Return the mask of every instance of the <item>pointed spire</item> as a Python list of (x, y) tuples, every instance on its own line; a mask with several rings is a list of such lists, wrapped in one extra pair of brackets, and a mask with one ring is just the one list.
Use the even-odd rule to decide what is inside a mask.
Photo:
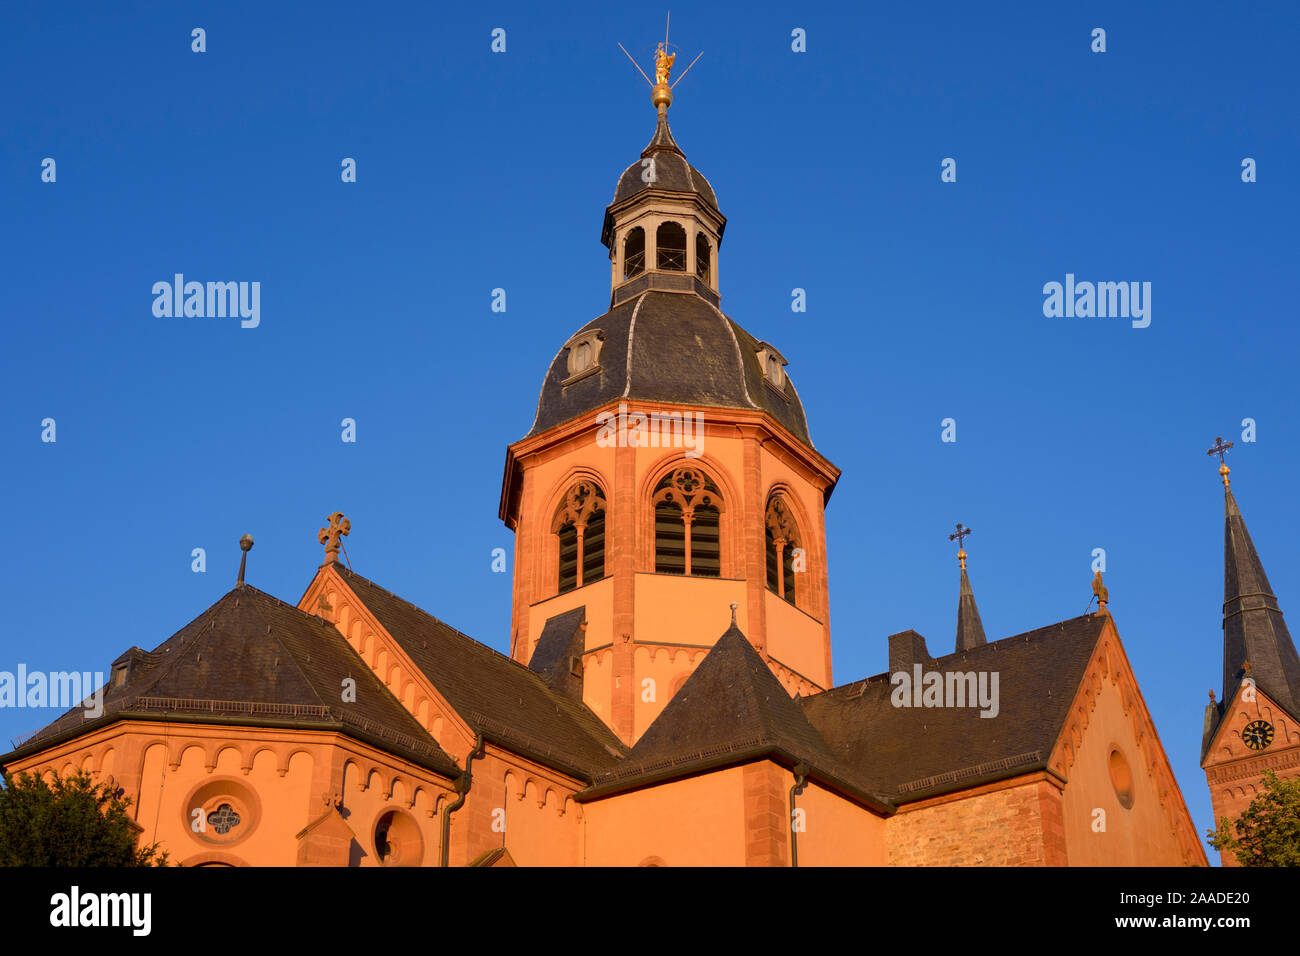
[(962, 568), (961, 574), (956, 643), (956, 651), (969, 650), (987, 643), (982, 623), (966, 570)]
[(684, 157), (684, 153), (675, 141), (668, 123), (666, 111), (660, 111), (657, 116), (656, 129), (652, 139), (642, 153), (642, 158), (650, 157), (659, 152), (671, 152)]
[(957, 540), (959, 544), (958, 557), (961, 569), (960, 576), (959, 599), (956, 640), (956, 652), (972, 649), (987, 643), (986, 637), (966, 569), (967, 556), (963, 546), (964, 538), (973, 532), (958, 523), (954, 534), (949, 535), (949, 540)]
[(1259, 688), (1294, 715), (1300, 715), (1300, 658), (1234, 496), (1225, 476), (1225, 585), (1223, 611), (1224, 649), (1224, 679), (1222, 700), (1225, 705), (1231, 701), (1244, 677), (1250, 676)]

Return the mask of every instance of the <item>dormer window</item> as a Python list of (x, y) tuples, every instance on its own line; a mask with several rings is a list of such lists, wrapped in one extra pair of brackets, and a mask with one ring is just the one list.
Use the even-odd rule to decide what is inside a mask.
[(593, 329), (578, 333), (566, 346), (568, 375), (561, 385), (567, 386), (599, 371), (599, 355), (604, 339), (603, 330)]
[(111, 666), (110, 687), (114, 689), (122, 687), (131, 679), (147, 656), (145, 651), (138, 647), (133, 646), (116, 659)]
[(787, 363), (783, 356), (770, 345), (764, 342), (759, 344), (757, 352), (758, 359), (763, 372), (765, 384), (780, 393), (783, 398), (787, 398), (786, 391), (787, 378), (784, 372), (784, 367)]

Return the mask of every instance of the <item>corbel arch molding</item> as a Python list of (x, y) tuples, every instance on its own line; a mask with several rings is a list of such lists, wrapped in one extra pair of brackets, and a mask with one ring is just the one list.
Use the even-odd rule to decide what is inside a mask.
[(593, 666), (598, 667), (602, 665), (605, 657), (613, 658), (613, 647), (606, 646), (589, 651), (583, 651), (584, 667)]
[(251, 746), (246, 766), (247, 766), (246, 775), (257, 769), (259, 756), (264, 753), (270, 754), (272, 764), (278, 772), (282, 762), (281, 752), (284, 748), (265, 743), (254, 742)]
[(277, 775), (281, 777), (286, 776), (291, 768), (294, 757), (301, 754), (309, 760), (309, 767), (314, 768), (316, 760), (316, 754), (307, 747), (299, 745), (290, 745), (284, 749), (277, 767)]
[(744, 559), (743, 520), (743, 498), (733, 476), (723, 463), (706, 453), (696, 457), (687, 457), (679, 450), (672, 450), (657, 459), (646, 472), (637, 490), (636, 507), (637, 514), (636, 571), (655, 572), (655, 511), (652, 501), (657, 485), (677, 468), (690, 467), (703, 471), (717, 486), (722, 498), (722, 507), (719, 519), (721, 542), (721, 578), (743, 577)]
[(203, 765), (211, 773), (211, 768), (215, 766), (212, 753), (213, 742), (206, 743), (190, 739), (164, 740), (167, 749), (168, 769), (174, 772), (179, 769), (189, 751), (195, 749), (199, 751)]
[(239, 768), (246, 776), (251, 766), (251, 755), (247, 754), (247, 742), (222, 741), (214, 747), (208, 768), (209, 772), (214, 772), (224, 753), (234, 750)]

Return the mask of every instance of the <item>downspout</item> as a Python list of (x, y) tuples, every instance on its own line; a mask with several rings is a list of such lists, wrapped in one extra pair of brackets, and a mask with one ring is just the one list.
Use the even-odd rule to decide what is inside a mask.
[(476, 735), (474, 749), (467, 755), (465, 769), (456, 779), (455, 786), (458, 796), (456, 800), (446, 807), (443, 813), (441, 839), (440, 867), (447, 867), (449, 863), (449, 843), (451, 815), (463, 806), (472, 785), (471, 765), (473, 760), (484, 755), (484, 738), (482, 732)]
[(796, 797), (806, 787), (808, 774), (810, 769), (806, 764), (800, 762), (793, 767), (794, 783), (790, 790), (789, 795), (791, 838), (791, 867), (796, 869), (798, 865), (797, 852), (797, 831), (794, 827), (796, 806)]

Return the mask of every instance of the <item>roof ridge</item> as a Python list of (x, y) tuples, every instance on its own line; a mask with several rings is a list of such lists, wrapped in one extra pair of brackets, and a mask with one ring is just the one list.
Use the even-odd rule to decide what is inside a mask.
[[(932, 659), (935, 664), (962, 655), (977, 653), (987, 653), (984, 649), (1006, 644), (1011, 641), (1022, 638), (1027, 641), (1044, 639), (1050, 636), (1047, 632), (1054, 628), (1060, 628), (1086, 618), (1097, 619), (1098, 615), (1091, 613), (1081, 615), (998, 639), (968, 650), (955, 651)], [(888, 682), (892, 675), (890, 671), (886, 671), (856, 679), (843, 684), (832, 686), (816, 694), (809, 695), (803, 700), (813, 700), (825, 694), (836, 692), (846, 692), (851, 689), (876, 681)]]
[(628, 338), (625, 361), (625, 387), (622, 395), (623, 399), (629, 398), (632, 376), (635, 324), (642, 303), (650, 290), (648, 289), (636, 296), (635, 303), (629, 323)]
[(723, 322), (731, 337), (734, 345), (740, 372), (740, 381), (747, 401), (752, 408), (759, 410), (763, 410), (753, 399), (749, 393), (744, 358), (740, 348), (739, 342), (735, 329), (736, 324), (709, 300), (701, 298), (717, 315)]

